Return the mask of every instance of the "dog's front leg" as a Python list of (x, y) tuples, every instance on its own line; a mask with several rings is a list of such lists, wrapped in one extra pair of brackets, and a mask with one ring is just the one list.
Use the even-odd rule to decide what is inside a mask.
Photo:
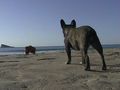
[(71, 53), (70, 44), (67, 42), (65, 42), (65, 48), (68, 58), (68, 62), (67, 60), (66, 64), (71, 64)]

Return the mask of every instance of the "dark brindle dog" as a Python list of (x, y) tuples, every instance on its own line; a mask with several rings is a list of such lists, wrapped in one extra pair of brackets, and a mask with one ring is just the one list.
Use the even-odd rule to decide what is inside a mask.
[(75, 50), (81, 50), (82, 58), (82, 64), (86, 65), (85, 66), (85, 70), (88, 70), (89, 72), (90, 68), (90, 64), (89, 57), (87, 53), (87, 51), (90, 45), (97, 50), (101, 57), (103, 63), (102, 70), (106, 70), (106, 66), (103, 53), (103, 49), (100, 42), (95, 30), (92, 27), (88, 26), (83, 26), (76, 28), (76, 21), (74, 20), (72, 20), (71, 24), (67, 25), (68, 24), (65, 24), (64, 20), (62, 20), (60, 21), (61, 25), (61, 26), (63, 30), (64, 38), (65, 48), (67, 53), (68, 59), (67, 63), (65, 64), (70, 64), (71, 62), (71, 48)]
[(35, 54), (36, 52), (36, 48), (32, 46), (29, 46), (25, 47), (25, 54), (28, 55), (29, 55), (29, 53)]

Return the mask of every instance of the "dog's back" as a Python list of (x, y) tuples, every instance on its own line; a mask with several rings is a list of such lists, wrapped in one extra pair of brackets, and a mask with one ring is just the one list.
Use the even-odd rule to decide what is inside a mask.
[(88, 46), (93, 43), (97, 41), (95, 40), (99, 41), (99, 40), (95, 31), (92, 27), (88, 26), (80, 26), (82, 27), (75, 28), (71, 28), (71, 29), (66, 38), (68, 38), (66, 39), (70, 41), (68, 42), (70, 43), (72, 48), (76, 50), (81, 50), (79, 49), (85, 46), (85, 45), (89, 45)]

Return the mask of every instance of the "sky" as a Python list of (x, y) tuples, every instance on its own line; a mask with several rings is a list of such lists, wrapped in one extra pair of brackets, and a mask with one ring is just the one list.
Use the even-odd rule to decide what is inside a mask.
[(59, 46), (64, 45), (64, 40), (62, 30), (60, 24), (60, 19), (64, 19), (67, 24), (71, 23), (71, 22), (74, 18), (76, 21), (77, 27), (84, 25), (89, 25), (95, 29), (102, 44), (120, 44), (120, 0), (0, 0), (0, 44), (8, 44), (6, 45), (21, 47), (30, 45), (37, 46)]

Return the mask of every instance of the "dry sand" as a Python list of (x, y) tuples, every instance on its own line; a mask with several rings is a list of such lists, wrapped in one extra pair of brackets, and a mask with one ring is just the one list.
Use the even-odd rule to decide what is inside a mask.
[(80, 52), (76, 51), (78, 52), (73, 51), (72, 54), (72, 64), (68, 65), (64, 64), (67, 59), (66, 53), (63, 51), (64, 52), (59, 52), (45, 53), (34, 55), (27, 55), (29, 56), (23, 55), (1, 55), (0, 58), (0, 90), (120, 90), (120, 49), (104, 49), (104, 53), (106, 62), (108, 69), (107, 71), (102, 71), (102, 62), (99, 55), (96, 51), (93, 50), (89, 51), (90, 60), (91, 66), (92, 71), (85, 71), (83, 66), (78, 63), (81, 61), (81, 57)]

